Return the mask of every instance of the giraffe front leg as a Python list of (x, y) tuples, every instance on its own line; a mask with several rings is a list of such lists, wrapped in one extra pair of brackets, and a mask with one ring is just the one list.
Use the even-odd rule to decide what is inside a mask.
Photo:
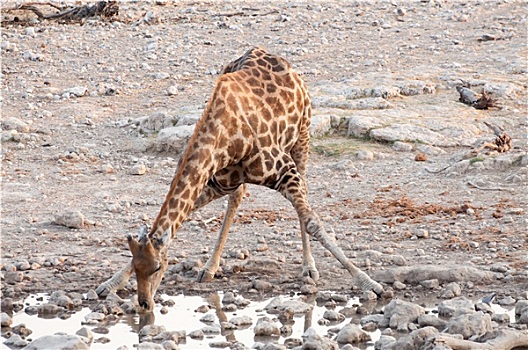
[(311, 253), (310, 242), (309, 240), (310, 238), (306, 231), (307, 230), (303, 227), (301, 231), (302, 242), (303, 250), (303, 262), (302, 275), (307, 276), (311, 278), (316, 281), (320, 278), (319, 273), (316, 267), (314, 259)]
[(132, 262), (129, 262), (122, 268), (114, 274), (111, 278), (104, 282), (96, 288), (96, 292), (101, 298), (111, 293), (121, 289), (126, 285), (133, 271)]
[(198, 282), (207, 282), (213, 280), (215, 274), (219, 267), (220, 259), (228, 234), (229, 230), (234, 218), (237, 209), (241, 202), (246, 190), (246, 185), (240, 185), (234, 192), (229, 195), (227, 211), (212, 255), (198, 274), (197, 279)]

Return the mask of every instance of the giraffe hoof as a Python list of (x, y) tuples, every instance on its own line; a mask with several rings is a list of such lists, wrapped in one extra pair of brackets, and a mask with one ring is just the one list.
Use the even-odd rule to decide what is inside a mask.
[(371, 291), (375, 293), (378, 297), (379, 298), (383, 296), (384, 290), (382, 286), (377, 282), (371, 279), (368, 275), (363, 272), (361, 272), (358, 277), (357, 281), (358, 281), (357, 285), (359, 285), (364, 292), (369, 291)]
[(311, 278), (313, 281), (317, 281), (318, 280), (320, 276), (318, 270), (314, 267), (309, 266), (305, 266), (304, 268), (303, 266), (303, 276), (307, 276)]
[(100, 297), (104, 297), (111, 293), (113, 291), (109, 284), (105, 282), (98, 286), (95, 291), (98, 296)]
[(214, 273), (210, 273), (210, 272), (204, 269), (199, 272), (197, 276), (197, 282), (201, 283), (205, 282), (209, 282), (213, 280), (214, 278)]

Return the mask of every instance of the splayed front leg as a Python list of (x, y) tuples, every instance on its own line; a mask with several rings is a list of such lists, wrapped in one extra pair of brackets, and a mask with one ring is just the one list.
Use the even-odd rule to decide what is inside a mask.
[(319, 273), (316, 268), (314, 259), (311, 253), (310, 242), (310, 238), (305, 229), (303, 228), (301, 231), (303, 250), (303, 262), (302, 275), (307, 276), (311, 278), (316, 281), (320, 278)]
[(228, 205), (225, 217), (212, 255), (202, 269), (198, 274), (197, 279), (198, 282), (207, 282), (213, 280), (215, 274), (219, 267), (220, 259), (228, 234), (229, 230), (234, 218), (236, 211), (240, 204), (246, 191), (246, 185), (244, 184), (239, 186), (236, 190), (229, 195), (228, 200)]
[(129, 262), (122, 268), (114, 274), (111, 278), (104, 282), (96, 288), (96, 292), (101, 298), (111, 293), (121, 289), (126, 285), (133, 271), (132, 262)]

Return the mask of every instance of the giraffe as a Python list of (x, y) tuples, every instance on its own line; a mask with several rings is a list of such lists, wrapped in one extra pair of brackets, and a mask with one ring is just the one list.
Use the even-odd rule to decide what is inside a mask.
[(165, 200), (149, 232), (145, 228), (141, 229), (137, 239), (128, 234), (128, 243), (133, 259), (111, 278), (99, 286), (96, 291), (100, 296), (120, 288), (126, 284), (132, 273), (136, 275), (137, 281), (139, 312), (150, 312), (154, 306), (153, 297), (167, 268), (167, 250), (178, 229), (191, 212), (220, 197), (228, 195), (228, 207), (212, 255), (198, 274), (197, 281), (203, 282), (212, 280), (219, 266), (219, 262), (228, 232), (236, 212), (246, 192), (246, 183), (265, 186), (279, 192), (293, 205), (299, 218), (303, 251), (303, 274), (317, 280), (319, 276), (310, 248), (310, 236), (316, 238), (350, 273), (354, 283), (364, 290), (371, 290), (380, 295), (383, 290), (382, 286), (348, 260), (342, 251), (326, 233), (316, 213), (312, 210), (307, 197), (306, 169), (309, 147), (309, 129), (311, 114), (311, 102), (305, 83), (283, 58), (267, 53), (263, 48), (253, 48), (224, 68), (216, 83), (211, 97), (180, 160)]

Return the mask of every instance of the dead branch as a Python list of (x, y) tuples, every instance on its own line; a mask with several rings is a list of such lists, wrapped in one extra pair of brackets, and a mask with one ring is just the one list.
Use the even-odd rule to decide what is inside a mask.
[(437, 336), (435, 340), (435, 344), (440, 345), (445, 345), (455, 350), (497, 350), (495, 349), (510, 350), (519, 347), (528, 346), (528, 333), (502, 329), (495, 332), (493, 332), (494, 338), (482, 343), (455, 338), (453, 336), (444, 333)]
[(513, 190), (509, 188), (499, 187), (483, 187), (471, 181), (468, 181), (468, 185), (480, 190), (493, 191), (507, 191), (512, 192)]
[(496, 102), (483, 88), (480, 95), (466, 87), (458, 86), (457, 89), (460, 95), (459, 101), (475, 108), (484, 110), (493, 107), (497, 107)]
[(252, 13), (242, 12), (226, 13), (214, 14), (213, 13), (212, 17), (232, 17), (239, 16), (248, 17), (267, 16), (273, 14), (277, 14), (280, 12), (277, 10), (273, 10), (266, 12), (263, 13), (255, 12), (259, 10), (257, 9), (247, 8), (243, 8), (244, 11), (256, 11)]
[(502, 132), (503, 134), (503, 129), (498, 126), (492, 124), (485, 121), (483, 123), (491, 129), (493, 130), (496, 136), (501, 136)]
[[(5, 10), (5, 12), (20, 11), (32, 11), (40, 20), (58, 20), (58, 19), (70, 21), (78, 21), (87, 18), (98, 16), (104, 19), (109, 19), (118, 15), (119, 7), (116, 1), (100, 1), (94, 4), (79, 6), (68, 8), (64, 8), (50, 2), (43, 3), (35, 2), (23, 3), (11, 8)], [(43, 4), (57, 9), (61, 12), (52, 14), (46, 14), (42, 12), (38, 6), (42, 6)]]

